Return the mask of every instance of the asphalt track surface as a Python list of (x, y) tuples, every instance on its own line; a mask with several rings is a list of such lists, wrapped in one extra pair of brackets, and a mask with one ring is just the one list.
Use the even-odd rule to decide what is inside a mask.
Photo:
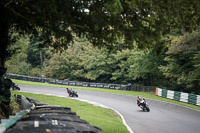
[[(112, 108), (118, 111), (124, 118), (129, 127), (131, 128), (134, 133), (200, 133), (200, 111), (198, 111), (180, 106), (173, 104), (158, 101), (149, 99), (146, 99), (148, 103), (151, 110), (150, 112), (144, 112), (137, 106), (136, 101), (136, 97), (117, 94), (107, 93), (94, 91), (82, 90), (76, 90), (79, 96), (78, 98), (82, 99), (96, 102)], [(50, 87), (34, 86), (20, 85), (21, 91), (32, 92), (30, 93), (50, 94), (60, 96), (64, 96), (68, 97), (67, 93), (65, 88), (56, 88)]]

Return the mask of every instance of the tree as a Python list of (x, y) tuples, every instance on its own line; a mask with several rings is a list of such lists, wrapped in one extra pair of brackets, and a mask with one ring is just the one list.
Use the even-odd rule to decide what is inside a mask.
[(130, 58), (132, 50), (128, 49), (123, 49), (125, 50), (119, 50), (116, 52), (112, 53), (112, 57), (109, 62), (109, 65), (112, 66), (112, 77), (111, 79), (116, 82), (119, 83), (127, 83), (131, 82), (132, 78), (129, 77), (128, 74), (129, 76), (130, 62), (127, 60)]
[(161, 74), (161, 73), (158, 68), (161, 62), (160, 61), (162, 60), (161, 56), (157, 56), (151, 51), (144, 51), (137, 49), (131, 49), (133, 50), (127, 49), (123, 49), (125, 50), (117, 51), (117, 53), (113, 53), (113, 55), (114, 59), (112, 61), (114, 65), (115, 63), (114, 72), (112, 72), (112, 79), (121, 83), (128, 83), (132, 82), (133, 83), (151, 86), (152, 85), (158, 85), (158, 82), (160, 82), (159, 78), (162, 77)]
[(88, 39), (92, 41), (94, 45), (108, 46), (106, 47), (110, 49), (114, 47), (113, 43), (120, 38), (124, 38), (124, 42), (130, 48), (135, 41), (139, 47), (148, 47), (155, 46), (161, 37), (170, 31), (173, 27), (183, 28), (189, 31), (199, 28), (200, 20), (200, 0), (176, 0), (160, 1), (156, 0), (146, 1), (137, 0), (133, 1), (125, 0), (92, 0), (44, 0), (40, 1), (30, 0), (0, 0), (0, 42), (1, 46), (0, 53), (0, 67), (4, 67), (6, 61), (12, 54), (14, 52), (7, 49), (12, 45), (10, 38), (10, 33), (14, 32), (18, 32), (22, 34), (32, 34), (38, 37), (38, 33), (42, 33), (40, 37), (45, 41), (41, 46), (50, 45), (57, 49), (67, 48), (67, 44), (73, 40), (73, 33), (86, 35)]
[(45, 68), (44, 66), (44, 70), (43, 74), (47, 77), (61, 79), (65, 79), (67, 78), (71, 80), (77, 80), (82, 78), (82, 69), (83, 71), (81, 64), (80, 66), (81, 61), (80, 57), (81, 55), (79, 54), (83, 51), (81, 51), (81, 47), (78, 43), (77, 45), (75, 40), (74, 44), (69, 46), (69, 48), (61, 53), (60, 52), (56, 53), (52, 53), (50, 60), (49, 59), (48, 64)]
[(109, 55), (108, 50), (104, 48), (100, 49), (96, 47), (95, 47), (84, 38), (78, 38), (80, 39), (76, 39), (72, 45), (70, 45), (68, 49), (61, 53), (57, 53), (52, 55), (52, 57), (49, 61), (49, 63), (47, 67), (45, 67), (44, 72), (45, 76), (47, 77), (63, 79), (67, 78), (71, 80), (88, 81), (104, 81), (108, 82), (109, 80), (108, 76), (111, 75), (110, 68), (107, 63), (107, 59)]
[(44, 42), (35, 37), (32, 37), (30, 41), (29, 45), (26, 52), (27, 54), (27, 63), (32, 64), (30, 65), (34, 68), (35, 67), (42, 68), (45, 64), (46, 59), (49, 58), (50, 54), (49, 56), (49, 47), (47, 46), (40, 47), (41, 44), (44, 43)]
[(139, 50), (137, 50), (133, 51), (132, 49), (132, 53), (129, 59), (128, 58), (129, 65), (130, 63), (130, 68), (128, 72), (128, 76), (131, 77), (132, 77), (133, 80), (139, 80), (143, 81), (143, 84), (146, 85), (150, 86), (154, 85), (155, 86), (156, 84), (157, 86), (160, 81), (159, 79), (161, 78), (161, 73), (160, 73), (158, 68), (161, 62), (159, 61), (162, 60), (161, 56), (156, 56), (150, 51), (146, 51), (146, 52)]
[(62, 53), (53, 54), (51, 59), (49, 61), (47, 66), (45, 68), (44, 66), (43, 73), (45, 77), (47, 77), (57, 79), (62, 79), (69, 78), (70, 80), (71, 76), (71, 72), (72, 70), (71, 67), (75, 64), (71, 64), (70, 62), (71, 60), (69, 53), (69, 52), (66, 51)]
[(160, 68), (164, 74), (169, 79), (172, 84), (175, 84), (173, 89), (178, 90), (189, 92), (193, 92), (198, 94), (200, 91), (198, 88), (200, 87), (199, 81), (200, 79), (200, 71), (199, 73), (200, 67), (199, 65), (200, 61), (200, 54), (199, 50), (200, 46), (199, 39), (200, 41), (200, 36), (199, 32), (195, 31), (191, 33), (184, 32), (179, 36), (172, 36), (170, 37), (171, 43), (169, 46), (167, 53), (166, 52), (167, 55), (164, 60), (166, 61), (166, 65), (162, 65)]
[(110, 80), (112, 67), (109, 65), (109, 61), (110, 55), (107, 49), (106, 48), (102, 48), (100, 49), (96, 47), (92, 46), (92, 44), (88, 44), (87, 46), (83, 46), (84, 51), (83, 52), (82, 56), (80, 57), (82, 62), (81, 64), (83, 69), (84, 69), (84, 73), (85, 79), (87, 79), (91, 81), (100, 82), (109, 82)]
[[(30, 42), (29, 38), (27, 37), (29, 36), (23, 36), (25, 37), (20, 37), (20, 39), (19, 39), (14, 43), (13, 44), (9, 49), (14, 49), (18, 50), (16, 52), (18, 53), (13, 54), (13, 56), (7, 61), (5, 66), (6, 66), (8, 70), (7, 72), (12, 73), (24, 75), (29, 75), (30, 73), (31, 65), (26, 62), (27, 58), (27, 54), (26, 53), (28, 46), (28, 45)], [(17, 33), (13, 33), (12, 37), (14, 38), (19, 36), (19, 34)]]

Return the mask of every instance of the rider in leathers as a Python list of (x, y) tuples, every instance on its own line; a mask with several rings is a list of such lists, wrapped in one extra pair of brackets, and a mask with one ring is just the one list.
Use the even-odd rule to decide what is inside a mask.
[(142, 105), (141, 101), (146, 99), (140, 97), (139, 95), (137, 98), (137, 104), (140, 108), (141, 103)]

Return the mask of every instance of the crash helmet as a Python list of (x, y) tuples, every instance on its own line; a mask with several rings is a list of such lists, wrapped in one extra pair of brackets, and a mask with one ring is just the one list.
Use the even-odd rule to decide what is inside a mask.
[(137, 96), (138, 100), (140, 97), (141, 96)]

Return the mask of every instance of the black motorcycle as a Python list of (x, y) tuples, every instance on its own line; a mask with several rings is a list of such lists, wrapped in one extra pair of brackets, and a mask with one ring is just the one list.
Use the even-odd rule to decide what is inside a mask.
[(66, 88), (68, 93), (70, 97), (78, 97), (78, 96), (77, 92), (71, 89), (67, 88)]
[(145, 99), (143, 98), (140, 102), (140, 106), (139, 107), (144, 111), (150, 112), (150, 109)]
[(13, 90), (20, 90), (20, 87), (16, 84), (13, 82), (11, 88)]

